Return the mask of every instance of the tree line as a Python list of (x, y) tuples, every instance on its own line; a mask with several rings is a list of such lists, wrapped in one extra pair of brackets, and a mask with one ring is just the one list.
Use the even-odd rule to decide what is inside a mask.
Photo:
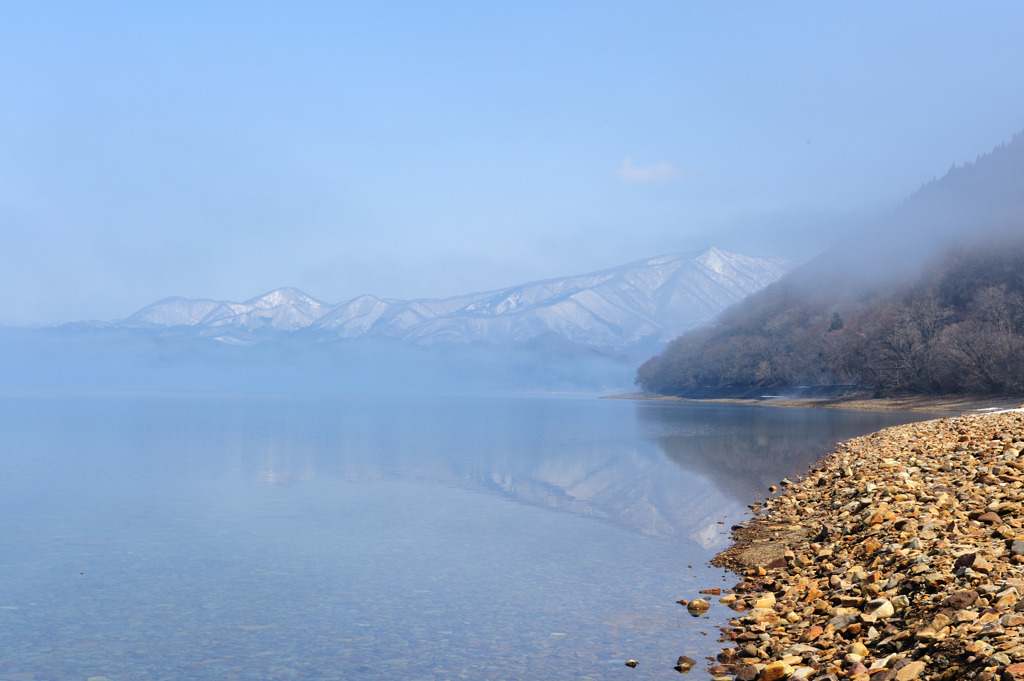
[(841, 276), (790, 276), (724, 312), (714, 325), (687, 332), (638, 369), (637, 382), (644, 391), (683, 396), (738, 394), (803, 386), (858, 385), (882, 394), (907, 393), (954, 394), (1024, 394), (1024, 236), (982, 245), (962, 246), (941, 253), (912, 281), (891, 285), (845, 287)]

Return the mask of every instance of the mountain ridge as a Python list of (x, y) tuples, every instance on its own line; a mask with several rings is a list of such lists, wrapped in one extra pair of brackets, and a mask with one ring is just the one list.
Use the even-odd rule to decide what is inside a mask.
[(279, 332), (296, 332), (329, 338), (394, 337), (426, 345), (442, 342), (522, 342), (552, 332), (576, 343), (612, 349), (664, 343), (687, 329), (708, 321), (724, 308), (775, 281), (791, 268), (791, 263), (779, 258), (758, 258), (710, 248), (698, 252), (658, 256), (584, 274), (534, 281), (498, 289), (443, 298), (391, 299), (365, 294), (332, 306), (295, 288), (277, 289), (241, 302), (169, 297), (158, 301), (111, 325), (118, 327), (164, 329), (187, 327), (204, 334)]

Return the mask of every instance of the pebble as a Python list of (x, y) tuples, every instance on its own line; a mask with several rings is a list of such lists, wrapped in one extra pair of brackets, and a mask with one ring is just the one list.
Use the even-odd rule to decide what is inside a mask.
[(802, 476), (781, 481), (779, 495), (763, 502), (763, 512), (734, 529), (734, 544), (712, 562), (735, 570), (743, 580), (720, 600), (735, 611), (721, 640), (730, 646), (711, 673), (745, 681), (847, 680), (880, 681), (1024, 680), (1024, 464), (1024, 412), (1009, 412), (941, 419), (895, 427), (839, 444), (835, 452)]

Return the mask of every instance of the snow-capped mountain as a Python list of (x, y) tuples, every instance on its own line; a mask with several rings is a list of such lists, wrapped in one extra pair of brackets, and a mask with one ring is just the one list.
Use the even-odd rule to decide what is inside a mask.
[(496, 343), (523, 341), (551, 334), (588, 346), (617, 349), (667, 342), (687, 329), (709, 321), (723, 309), (780, 278), (790, 268), (786, 261), (745, 256), (712, 248), (696, 254), (662, 256), (588, 274), (528, 283), (499, 290), (441, 299), (395, 300), (366, 295), (332, 306), (316, 300), (295, 289), (281, 289), (242, 303), (168, 298), (146, 307), (119, 324), (137, 327), (192, 327), (201, 332), (242, 332), (259, 330), (302, 331), (328, 338), (391, 337), (422, 343), (486, 341)]
[(283, 288), (241, 303), (221, 302), (206, 299), (190, 300), (178, 297), (167, 298), (145, 307), (120, 323), (126, 326), (156, 326), (235, 327), (240, 329), (253, 330), (267, 327), (285, 331), (291, 331), (307, 327), (330, 310), (331, 306), (315, 299), (294, 288)]

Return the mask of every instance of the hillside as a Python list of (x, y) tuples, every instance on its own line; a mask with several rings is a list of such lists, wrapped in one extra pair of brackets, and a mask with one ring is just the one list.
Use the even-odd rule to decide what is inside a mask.
[(890, 217), (847, 238), (843, 243), (722, 314), (713, 325), (688, 332), (638, 369), (637, 382), (645, 391), (682, 396), (756, 395), (810, 386), (861, 386), (883, 393), (939, 393), (1010, 394), (1024, 392), (1024, 137), (1018, 135), (1009, 143), (923, 187)]

